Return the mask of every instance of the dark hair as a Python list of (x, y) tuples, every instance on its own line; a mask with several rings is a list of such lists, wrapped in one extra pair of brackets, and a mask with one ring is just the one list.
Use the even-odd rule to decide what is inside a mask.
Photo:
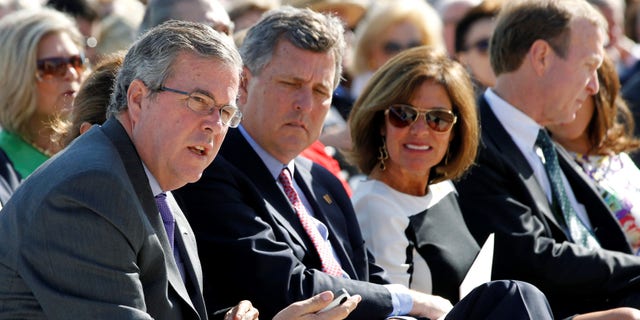
[(458, 23), (456, 26), (455, 34), (454, 47), (456, 53), (468, 50), (467, 49), (467, 36), (477, 22), (486, 19), (492, 19), (497, 16), (502, 6), (502, 1), (498, 0), (484, 0), (483, 2), (469, 10)]
[(48, 0), (46, 5), (52, 8), (67, 14), (75, 18), (80, 18), (84, 19), (88, 21), (94, 21), (99, 18), (98, 14), (94, 7), (86, 0)]

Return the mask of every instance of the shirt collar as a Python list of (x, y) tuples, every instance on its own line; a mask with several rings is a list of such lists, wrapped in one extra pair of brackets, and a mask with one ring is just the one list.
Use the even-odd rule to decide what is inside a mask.
[(151, 188), (152, 193), (154, 197), (163, 192), (158, 182), (151, 172), (148, 169), (144, 164), (143, 162), (143, 167)]
[(294, 160), (292, 160), (288, 163), (284, 164), (279, 161), (272, 156), (257, 143), (250, 135), (241, 124), (238, 128), (240, 132), (260, 158), (269, 171), (275, 181), (284, 167), (288, 168), (293, 178), (295, 168), (294, 164)]
[(484, 97), (487, 101), (490, 108), (511, 137), (521, 150), (530, 150), (534, 148), (538, 133), (542, 127), (536, 122), (524, 113), (500, 97), (490, 88), (484, 92)]

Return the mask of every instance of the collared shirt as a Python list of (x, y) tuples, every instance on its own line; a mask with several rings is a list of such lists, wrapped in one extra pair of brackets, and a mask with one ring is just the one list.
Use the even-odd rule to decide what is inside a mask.
[[(549, 179), (542, 161), (542, 151), (535, 144), (539, 130), (544, 128), (524, 113), (504, 100), (489, 88), (485, 91), (484, 96), (488, 103), (490, 108), (508, 133), (529, 164), (533, 169), (536, 179), (544, 191), (549, 202), (552, 203), (552, 193)], [(589, 229), (591, 229), (591, 225), (584, 206), (578, 202), (572, 189), (564, 173), (560, 169), (563, 182), (567, 195), (571, 204), (578, 216)]]
[[(163, 191), (155, 177), (153, 175), (143, 163), (143, 167), (146, 175), (148, 179), (154, 197), (164, 192), (166, 194), (166, 198), (167, 202), (175, 201), (171, 192), (169, 191)], [(183, 281), (184, 282), (186, 281), (186, 277), (184, 268), (184, 264), (182, 258), (176, 245), (174, 244), (173, 256)], [(179, 232), (179, 229), (176, 224), (175, 232)]]
[[(238, 128), (240, 132), (263, 162), (269, 171), (274, 180), (282, 191), (284, 192), (282, 185), (276, 181), (283, 168), (287, 167), (293, 176), (295, 172), (294, 159), (285, 165), (272, 156), (257, 143), (241, 124)], [(384, 286), (390, 291), (392, 299), (393, 310), (390, 316), (395, 315), (401, 315), (408, 314), (413, 307), (413, 301), (408, 288), (401, 285), (392, 284)], [(328, 228), (320, 221), (315, 218), (313, 209), (310, 204), (305, 195), (299, 187), (295, 179), (292, 179), (293, 185), (303, 204), (313, 219), (320, 233), (325, 241), (331, 248), (332, 253), (338, 262), (341, 262), (337, 256), (335, 251), (328, 240)]]

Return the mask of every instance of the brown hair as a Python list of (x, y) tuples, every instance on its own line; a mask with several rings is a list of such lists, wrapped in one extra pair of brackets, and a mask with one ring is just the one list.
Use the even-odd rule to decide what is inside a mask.
[(444, 51), (427, 46), (421, 46), (403, 51), (383, 65), (374, 75), (356, 102), (349, 118), (353, 147), (350, 158), (365, 174), (369, 174), (378, 162), (377, 157), (378, 148), (382, 145), (381, 129), (384, 125), (384, 111), (393, 103), (408, 103), (418, 87), (426, 81), (431, 81), (444, 87), (448, 94), (458, 119), (452, 130), (452, 137), (447, 155), (437, 165), (432, 168), (429, 177), (430, 183), (459, 178), (474, 162), (477, 150), (479, 129), (473, 90), (469, 76), (463, 66), (447, 57)]
[(600, 89), (593, 97), (594, 103), (594, 111), (591, 119), (586, 129), (589, 137), (591, 147), (590, 154), (608, 155), (612, 153), (628, 152), (640, 148), (640, 140), (636, 139), (633, 134), (634, 124), (633, 118), (628, 106), (620, 95), (620, 85), (619, 78), (614, 65), (610, 58), (605, 57), (602, 66), (597, 70)]
[(75, 99), (69, 120), (62, 122), (60, 126), (55, 128), (56, 134), (56, 138), (63, 148), (80, 135), (80, 127), (84, 121), (93, 124), (102, 124), (106, 119), (106, 112), (115, 81), (116, 76), (124, 58), (126, 51), (118, 51), (120, 52), (105, 56), (97, 65), (94, 70), (83, 83)]
[(547, 42), (558, 56), (564, 58), (567, 54), (571, 31), (570, 26), (572, 21), (579, 18), (589, 21), (601, 28), (605, 35), (607, 25), (601, 14), (586, 1), (578, 0), (519, 0), (506, 2), (498, 16), (495, 30), (490, 42), (490, 57), (491, 65), (496, 75), (511, 72), (519, 68), (525, 56), (534, 42), (538, 40), (543, 40)]

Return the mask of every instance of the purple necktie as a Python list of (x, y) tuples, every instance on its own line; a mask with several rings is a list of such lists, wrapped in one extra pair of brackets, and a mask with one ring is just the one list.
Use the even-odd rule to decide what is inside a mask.
[(155, 198), (156, 203), (161, 215), (168, 239), (171, 246), (172, 250), (174, 249), (174, 238), (175, 220), (171, 211), (168, 205), (165, 193), (159, 193)]

